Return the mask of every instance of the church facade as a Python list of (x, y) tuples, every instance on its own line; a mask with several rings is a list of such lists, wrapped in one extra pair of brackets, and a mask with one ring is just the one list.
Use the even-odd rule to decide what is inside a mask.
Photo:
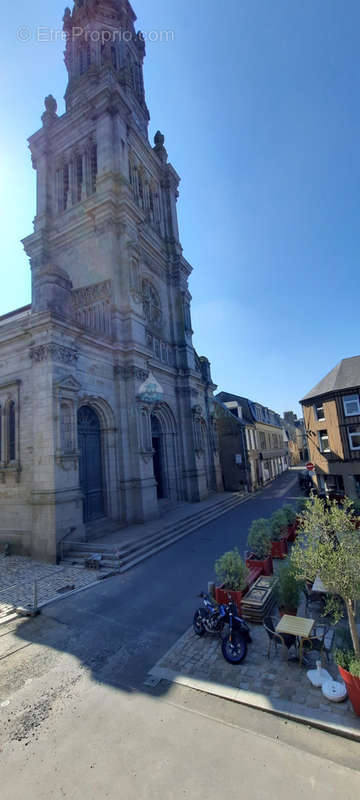
[(93, 521), (105, 518), (129, 524), (157, 517), (162, 506), (182, 501), (199, 501), (222, 487), (209, 360), (197, 356), (193, 346), (188, 282), (192, 269), (183, 256), (178, 232), (177, 205), (179, 177), (168, 160), (162, 133), (156, 133), (153, 147), (148, 140), (149, 117), (143, 83), (144, 40), (135, 30), (135, 15), (128, 0), (76, 0), (72, 10), (65, 9), (64, 28), (67, 35), (65, 61), (68, 72), (65, 113), (59, 117), (53, 96), (46, 97), (41, 128), (28, 140), (37, 177), (37, 207), (33, 233), (23, 240), (32, 273), (32, 304), (0, 317), (0, 542), (10, 542), (16, 550), (49, 561), (56, 560), (63, 538), (84, 539)]

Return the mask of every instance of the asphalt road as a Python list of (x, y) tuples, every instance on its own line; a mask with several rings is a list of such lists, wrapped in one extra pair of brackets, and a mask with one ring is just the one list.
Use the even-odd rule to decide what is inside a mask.
[(296, 474), (285, 474), (257, 496), (122, 575), (114, 577), (85, 592), (58, 601), (45, 609), (39, 617), (0, 628), (0, 761), (1, 797), (5, 800), (63, 798), (161, 798), (215, 798), (245, 791), (251, 797), (303, 797), (314, 794), (319, 798), (352, 798), (360, 793), (357, 744), (200, 693), (163, 683), (153, 691), (143, 685), (147, 672), (188, 627), (197, 604), (196, 594), (213, 578), (214, 559), (236, 544), (243, 552), (251, 520), (267, 515), (297, 493)]

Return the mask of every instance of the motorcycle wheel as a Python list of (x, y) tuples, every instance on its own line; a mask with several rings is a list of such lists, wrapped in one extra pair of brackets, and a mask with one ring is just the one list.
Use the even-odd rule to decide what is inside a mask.
[(228, 635), (222, 642), (222, 653), (224, 658), (230, 663), (235, 665), (241, 663), (245, 657), (247, 653), (247, 643), (243, 635), (233, 634), (231, 642)]
[(198, 610), (197, 610), (194, 615), (193, 622), (193, 628), (196, 635), (200, 637), (204, 635), (206, 632), (206, 630), (203, 622), (203, 618), (200, 611)]

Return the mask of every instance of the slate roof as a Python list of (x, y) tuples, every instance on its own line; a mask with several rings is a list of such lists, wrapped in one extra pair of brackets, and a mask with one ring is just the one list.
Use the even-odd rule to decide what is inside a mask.
[(322, 395), (328, 394), (337, 391), (349, 389), (353, 389), (360, 386), (360, 356), (353, 356), (355, 357), (346, 358), (339, 362), (314, 388), (310, 390), (300, 402), (304, 402)]
[(243, 412), (242, 420), (254, 425), (254, 418), (252, 414), (250, 409), (249, 402), (246, 398), (222, 391), (216, 395), (216, 400), (220, 401), (221, 403), (225, 403), (229, 401), (237, 401), (242, 408)]
[(281, 428), (281, 418), (279, 414), (257, 402), (252, 401), (246, 398), (225, 392), (221, 392), (216, 395), (217, 399), (224, 403), (231, 401), (235, 401), (242, 407), (243, 413), (243, 419), (250, 423), (254, 424), (256, 421)]
[(240, 418), (233, 414), (229, 408), (222, 402), (221, 401), (218, 396), (214, 396), (214, 401), (217, 407), (222, 410), (226, 417), (227, 416), (230, 420), (230, 418), (240, 425), (240, 426), (244, 427), (246, 426), (246, 422), (244, 419)]

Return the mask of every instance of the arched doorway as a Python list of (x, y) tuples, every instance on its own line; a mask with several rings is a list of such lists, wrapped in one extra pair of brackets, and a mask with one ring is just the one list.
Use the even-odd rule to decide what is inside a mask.
[(78, 443), (80, 454), (80, 485), (84, 496), (83, 507), (83, 517), (85, 523), (104, 516), (103, 474), (102, 470), (101, 441), (100, 422), (97, 413), (89, 406), (82, 406), (78, 411)]
[(166, 472), (164, 468), (164, 456), (163, 437), (160, 423), (157, 417), (153, 413), (151, 416), (151, 430), (153, 454), (153, 462), (154, 476), (157, 483), (157, 495), (158, 499), (163, 499), (166, 495)]

